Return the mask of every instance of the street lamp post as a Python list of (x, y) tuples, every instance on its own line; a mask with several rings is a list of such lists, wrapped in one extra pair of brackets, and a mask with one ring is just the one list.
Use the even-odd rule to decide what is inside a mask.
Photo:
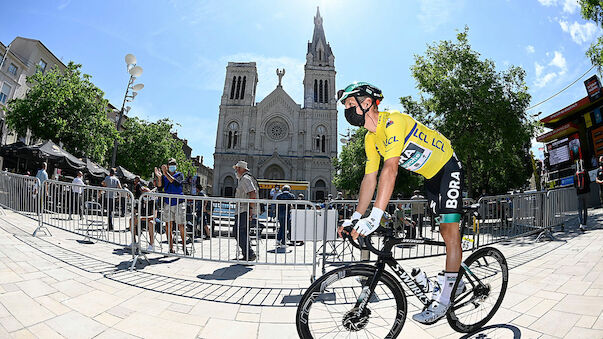
[[(132, 54), (127, 54), (125, 57), (125, 61), (127, 65), (127, 69), (130, 76), (124, 98), (116, 126), (117, 131), (119, 132), (119, 130), (123, 116), (130, 110), (130, 106), (125, 107), (125, 102), (132, 102), (137, 95), (137, 92), (144, 88), (144, 84), (139, 83), (135, 85), (133, 84), (137, 77), (139, 77), (143, 72), (142, 67), (136, 65), (136, 57)], [(117, 139), (114, 141), (114, 145), (111, 162), (111, 167), (115, 167), (116, 158), (118, 143)]]

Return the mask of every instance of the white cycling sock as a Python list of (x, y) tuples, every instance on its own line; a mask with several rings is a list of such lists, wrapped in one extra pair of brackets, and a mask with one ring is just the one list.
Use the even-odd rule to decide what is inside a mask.
[(442, 287), (441, 285), (442, 291), (437, 301), (442, 304), (447, 305), (449, 304), (450, 300), (451, 292), (458, 275), (458, 272), (446, 272), (445, 270), (444, 275), (444, 283)]

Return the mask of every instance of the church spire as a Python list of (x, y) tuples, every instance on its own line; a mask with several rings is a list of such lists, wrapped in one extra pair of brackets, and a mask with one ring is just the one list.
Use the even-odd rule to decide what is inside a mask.
[(319, 8), (317, 5), (317, 10), (314, 19), (314, 28), (312, 40), (311, 42), (308, 42), (307, 61), (310, 63), (323, 66), (332, 65), (334, 57), (332, 53), (331, 48), (326, 39), (323, 27), (323, 19), (320, 14)]

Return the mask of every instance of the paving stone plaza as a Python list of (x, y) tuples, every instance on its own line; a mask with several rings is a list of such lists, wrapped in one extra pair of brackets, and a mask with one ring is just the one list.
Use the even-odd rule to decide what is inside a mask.
[[(311, 266), (246, 266), (155, 255), (148, 256), (151, 264), (132, 272), (128, 270), (131, 256), (128, 249), (101, 242), (90, 244), (82, 241), (83, 237), (51, 227), (52, 236), (30, 236), (37, 225), (36, 221), (7, 210), (0, 217), (0, 337), (83, 338), (296, 338), (295, 313), (298, 299), (310, 282)], [(501, 308), (483, 330), (466, 337), (481, 338), (603, 338), (603, 229), (599, 226), (603, 218), (603, 209), (592, 209), (587, 233), (578, 232), (575, 220), (566, 226), (565, 232), (555, 232), (558, 241), (544, 240), (534, 244), (533, 237), (518, 238), (495, 246), (503, 252), (509, 264), (509, 287)], [(420, 325), (408, 317), (401, 336), (412, 338), (458, 338), (464, 336), (453, 331), (445, 320), (431, 326)], [(443, 267), (444, 256), (403, 261), (405, 267), (422, 267), (430, 276), (435, 274)], [(409, 313), (417, 312), (419, 301), (409, 297)]]

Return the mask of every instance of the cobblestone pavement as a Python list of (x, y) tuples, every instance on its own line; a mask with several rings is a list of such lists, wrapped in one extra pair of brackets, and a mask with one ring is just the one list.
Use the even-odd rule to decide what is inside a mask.
[[(150, 256), (151, 264), (134, 272), (126, 271), (132, 257), (128, 250), (102, 242), (88, 244), (79, 236), (52, 228), (52, 236), (31, 237), (37, 222), (21, 215), (6, 211), (0, 215), (0, 337), (83, 338), (127, 338), (131, 337), (158, 338), (297, 338), (294, 322), (297, 301), (310, 282), (311, 266), (245, 266), (170, 257)], [(501, 308), (485, 328), (466, 338), (603, 338), (603, 226), (603, 209), (590, 210), (589, 231), (583, 234), (577, 231), (575, 222), (554, 235), (561, 241), (533, 242), (534, 237), (522, 238), (496, 245), (505, 255), (509, 264), (509, 287)], [(408, 317), (401, 336), (416, 338), (458, 338), (463, 336), (453, 331), (445, 320), (431, 326), (419, 325)], [(405, 267), (420, 267), (430, 274), (435, 274), (444, 266), (444, 256), (402, 261)], [(409, 298), (409, 313), (418, 312), (418, 301)]]

